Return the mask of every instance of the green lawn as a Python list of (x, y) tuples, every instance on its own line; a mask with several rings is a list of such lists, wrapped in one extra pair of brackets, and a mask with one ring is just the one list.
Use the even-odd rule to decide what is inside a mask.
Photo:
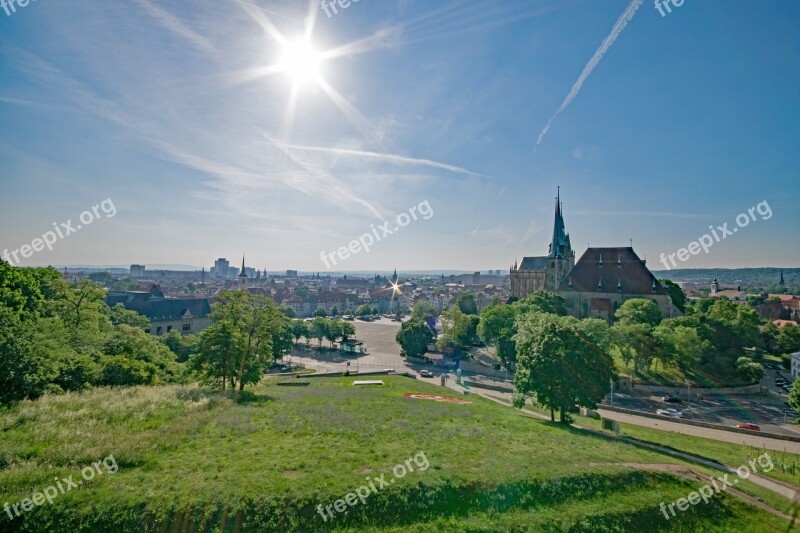
[[(657, 508), (660, 502), (672, 502), (695, 489), (692, 483), (665, 473), (640, 471), (634, 465), (680, 463), (668, 456), (522, 415), (472, 394), (467, 405), (403, 398), (405, 392), (441, 393), (441, 388), (398, 376), (380, 376), (387, 385), (377, 388), (353, 387), (351, 378), (307, 378), (309, 387), (283, 387), (270, 380), (255, 389), (247, 402), (236, 404), (222, 395), (187, 386), (142, 387), (50, 396), (0, 411), (0, 502), (17, 502), (52, 483), (55, 477), (80, 479), (81, 468), (113, 454), (120, 469), (114, 474), (104, 474), (9, 523), (7, 514), (0, 515), (0, 530), (7, 531), (273, 531), (325, 531), (333, 529), (359, 531), (495, 531), (499, 530), (662, 531), (754, 531), (756, 526), (784, 529), (787, 522), (723, 494), (668, 521)], [(330, 504), (384, 473), (393, 479), (392, 468), (423, 451), (430, 467), (415, 471), (324, 523), (315, 506)]]

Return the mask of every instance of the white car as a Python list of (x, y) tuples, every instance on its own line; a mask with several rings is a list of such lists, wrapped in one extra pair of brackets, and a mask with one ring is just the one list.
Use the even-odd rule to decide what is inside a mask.
[(421, 370), (419, 373), (420, 376), (423, 377), (429, 378), (433, 377), (433, 373), (427, 370)]
[(682, 418), (683, 413), (671, 408), (665, 409), (660, 409), (655, 412), (659, 415), (671, 417), (676, 418)]

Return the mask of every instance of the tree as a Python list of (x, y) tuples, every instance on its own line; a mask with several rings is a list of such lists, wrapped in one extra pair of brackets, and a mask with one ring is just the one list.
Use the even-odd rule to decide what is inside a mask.
[(765, 375), (765, 371), (762, 365), (753, 361), (747, 357), (739, 357), (736, 362), (736, 368), (738, 376), (744, 381), (750, 383), (759, 383)]
[(659, 282), (667, 292), (671, 298), (674, 305), (684, 314), (687, 298), (682, 288), (670, 280), (666, 279), (661, 279)]
[(763, 348), (767, 353), (771, 353), (779, 347), (778, 342), (781, 332), (781, 331), (772, 321), (768, 321), (761, 330), (761, 340)]
[(793, 388), (789, 395), (788, 400), (789, 404), (795, 409), (793, 410), (800, 412), (800, 378), (796, 378)]
[[(264, 296), (241, 291), (225, 291), (220, 294), (218, 301), (212, 305), (212, 327), (202, 332), (207, 343), (201, 343), (199, 357), (191, 364), (195, 371), (212, 379), (221, 378), (224, 389), (226, 380), (231, 386), (235, 398), (243, 389), (246, 384), (257, 383), (272, 361), (277, 359), (273, 339), (276, 334), (286, 334), (285, 318), (269, 299)], [(222, 364), (214, 364), (218, 359)]]
[(427, 352), (428, 346), (434, 339), (433, 333), (424, 321), (417, 318), (413, 318), (402, 324), (396, 336), (396, 340), (408, 357), (421, 357)]
[(333, 317), (337, 317), (339, 314), (338, 307), (334, 305), (331, 310), (330, 312), (330, 316)]
[(117, 303), (111, 310), (110, 318), (112, 324), (116, 325), (123, 324), (134, 327), (145, 329), (150, 326), (150, 322), (148, 318), (135, 311), (126, 310), (122, 303)]
[(434, 305), (426, 301), (421, 301), (416, 303), (415, 303), (412, 309), (411, 318), (414, 319), (420, 320), (426, 323), (431, 319), (434, 319), (439, 315)]
[(467, 291), (460, 294), (459, 295), (456, 300), (456, 305), (461, 311), (463, 313), (467, 315), (477, 315), (478, 311), (477, 306), (475, 300), (475, 294), (471, 291)]
[(312, 314), (313, 317), (325, 317), (328, 315), (327, 314), (324, 308), (317, 308)]
[(174, 330), (161, 337), (158, 339), (174, 353), (180, 363), (187, 361), (190, 355), (195, 352), (197, 343), (197, 335), (188, 334), (184, 335)]
[(457, 306), (453, 306), (445, 311), (442, 316), (443, 333), (438, 342), (441, 349), (455, 348), (456, 349), (464, 349), (469, 347), (475, 342), (477, 335), (477, 330), (480, 319), (478, 316), (464, 314)]
[(641, 298), (634, 298), (626, 301), (618, 308), (615, 315), (622, 325), (640, 324), (651, 327), (655, 327), (662, 320), (662, 314), (657, 304), (649, 300)]
[(659, 348), (659, 358), (664, 366), (676, 366), (685, 374), (695, 370), (700, 363), (704, 355), (711, 350), (711, 345), (708, 341), (701, 338), (697, 330), (690, 327), (684, 326), (674, 319), (666, 319), (653, 330), (653, 335)]
[(325, 336), (329, 333), (328, 320), (324, 318), (320, 317), (315, 317), (311, 323), (310, 329), (311, 337), (318, 339), (318, 348), (322, 348), (321, 347), (322, 340), (327, 337)]
[(515, 322), (520, 313), (520, 306), (510, 305), (499, 305), (486, 308), (481, 313), (478, 334), (482, 341), (495, 346), (498, 357), (506, 365), (514, 362), (516, 358), (516, 346), (514, 340), (517, 331)]
[(326, 325), (325, 329), (324, 336), (329, 342), (332, 349), (333, 347), (333, 343), (339, 338), (340, 334), (340, 324), (342, 324), (342, 321), (336, 320), (326, 320)]
[(635, 372), (640, 372), (650, 367), (653, 361), (659, 354), (659, 347), (652, 335), (652, 329), (644, 324), (628, 324), (619, 322), (612, 328), (614, 342), (619, 349), (623, 360), (628, 367), (633, 362)]
[(339, 321), (338, 326), (338, 334), (342, 341), (347, 341), (352, 334), (353, 337), (356, 333), (355, 327), (349, 322), (343, 321)]
[(523, 312), (537, 311), (554, 314), (565, 317), (568, 313), (564, 299), (560, 296), (552, 292), (544, 291), (535, 291), (524, 299), (515, 302)]
[(296, 313), (295, 309), (291, 306), (287, 305), (280, 305), (279, 310), (288, 318), (296, 318)]
[(366, 304), (362, 304), (356, 309), (355, 314), (358, 316), (365, 316), (373, 314), (372, 312), (372, 308), (368, 305)]
[(536, 402), (550, 409), (553, 421), (555, 408), (559, 410), (561, 423), (568, 423), (570, 419), (568, 412), (573, 411), (576, 405), (592, 408), (609, 392), (609, 382), (617, 377), (613, 359), (597, 342), (604, 343), (602, 330), (595, 324), (582, 328), (577, 319), (570, 317), (562, 317), (547, 313), (529, 313), (520, 318), (518, 323), (519, 331), (515, 338), (518, 352), (517, 368), (515, 374), (515, 389), (514, 405), (521, 408), (527, 395), (534, 394)]
[(800, 351), (800, 327), (787, 324), (780, 331), (776, 340), (777, 341), (778, 349), (783, 353), (794, 353)]
[(299, 339), (302, 337), (309, 338), (310, 333), (310, 329), (307, 322), (303, 320), (298, 319), (294, 319), (291, 323), (292, 335), (295, 340), (295, 343), (299, 343)]

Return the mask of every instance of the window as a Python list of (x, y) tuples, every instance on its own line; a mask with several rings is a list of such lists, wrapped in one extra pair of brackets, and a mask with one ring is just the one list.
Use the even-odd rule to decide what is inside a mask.
[(156, 331), (156, 335), (161, 335), (162, 333), (162, 327), (158, 326), (160, 327), (157, 327)]
[(167, 326), (167, 331), (168, 333), (172, 331), (172, 326)]
[(189, 323), (185, 324), (183, 324), (182, 329), (183, 332), (187, 332), (191, 331), (191, 324)]

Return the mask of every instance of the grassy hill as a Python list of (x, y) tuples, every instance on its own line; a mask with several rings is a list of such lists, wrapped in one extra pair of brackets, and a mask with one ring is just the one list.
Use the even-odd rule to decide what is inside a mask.
[[(787, 528), (785, 521), (723, 493), (667, 521), (658, 506), (687, 496), (698, 484), (665, 472), (639, 466), (681, 464), (667, 456), (527, 417), (482, 398), (469, 396), (467, 405), (403, 398), (406, 393), (442, 393), (440, 388), (398, 376), (383, 376), (384, 388), (356, 388), (352, 378), (313, 378), (309, 387), (282, 387), (268, 380), (238, 405), (222, 395), (190, 387), (175, 386), (104, 389), (26, 401), (0, 413), (0, 502), (17, 502), (61, 478), (80, 479), (81, 469), (112, 454), (119, 470), (113, 474), (106, 472), (13, 520), (0, 514), (0, 530), (7, 531), (483, 531), (769, 531)], [(394, 482), (324, 522), (316, 507), (332, 503), (383, 475)], [(410, 461), (415, 471), (396, 478), (392, 469), (423, 452), (429, 467)]]

